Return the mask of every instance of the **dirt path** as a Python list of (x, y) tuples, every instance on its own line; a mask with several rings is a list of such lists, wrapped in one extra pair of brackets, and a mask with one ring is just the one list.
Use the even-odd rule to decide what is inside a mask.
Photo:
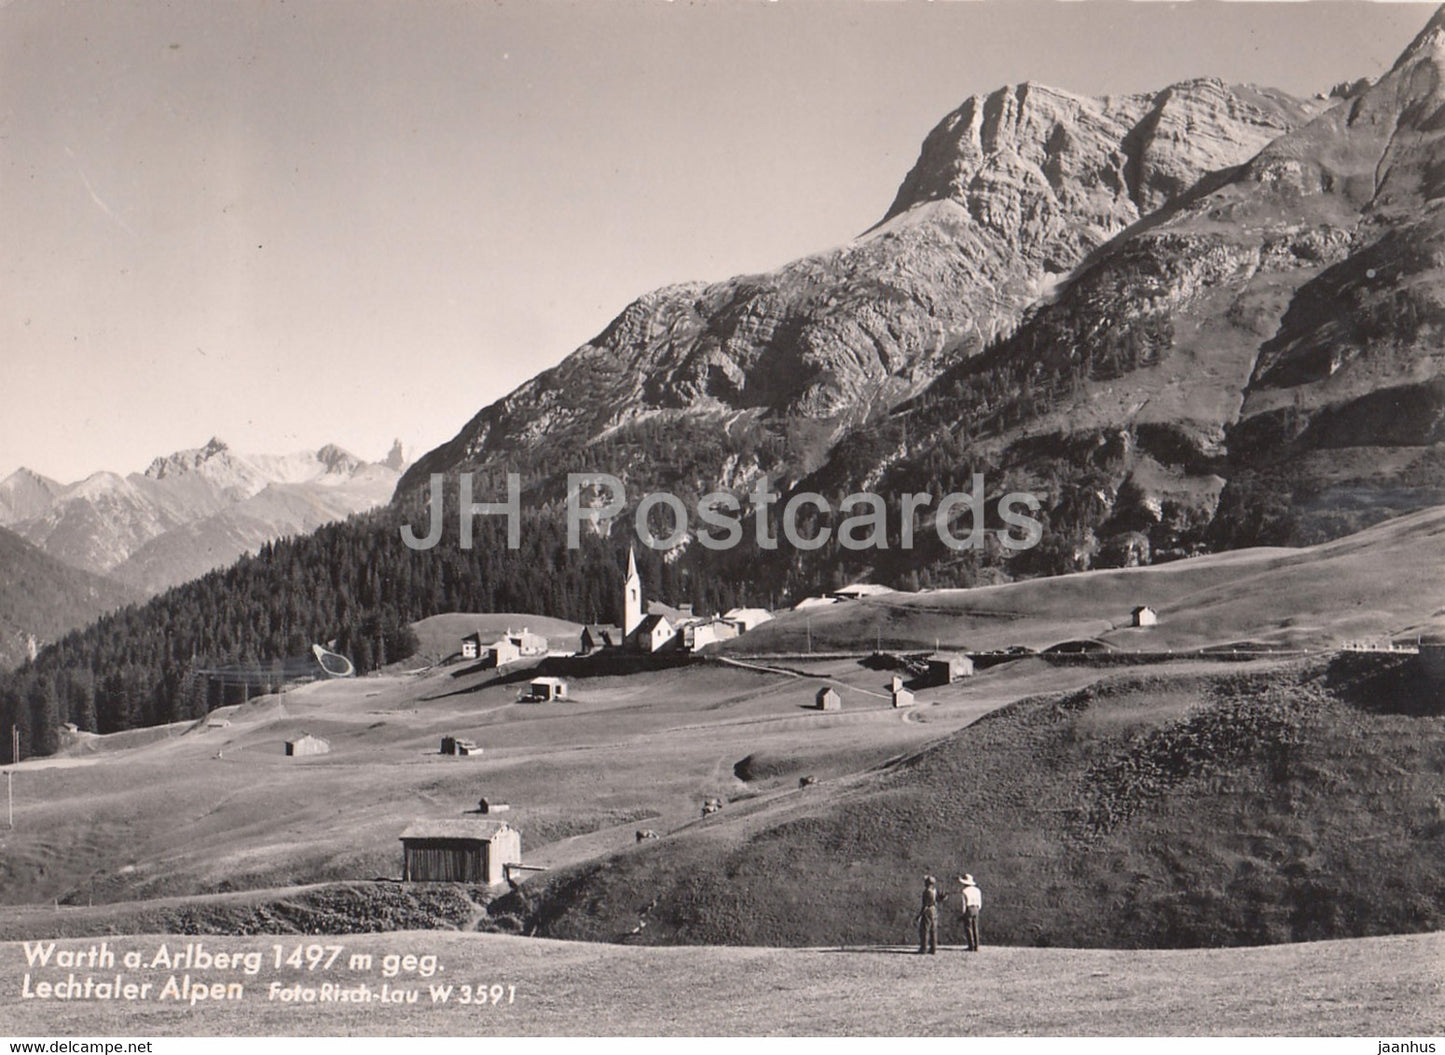
[(888, 694), (862, 688), (829, 676), (812, 672), (800, 671), (784, 667), (767, 665), (754, 662), (735, 659), (725, 656), (717, 656), (717, 662), (754, 671), (780, 675), (792, 678), (816, 680), (849, 690), (851, 692), (886, 700), (892, 699)]

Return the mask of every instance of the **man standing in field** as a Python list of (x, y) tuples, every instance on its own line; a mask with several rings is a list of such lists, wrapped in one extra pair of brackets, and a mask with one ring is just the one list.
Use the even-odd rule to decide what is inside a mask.
[(981, 890), (976, 884), (971, 873), (956, 877), (961, 886), (961, 901), (962, 915), (968, 951), (977, 952), (979, 948), (979, 935), (978, 922), (982, 904)]
[(937, 936), (937, 916), (938, 896), (936, 880), (933, 876), (928, 875), (924, 877), (924, 887), (921, 906), (917, 918), (919, 930), (919, 954), (936, 954)]

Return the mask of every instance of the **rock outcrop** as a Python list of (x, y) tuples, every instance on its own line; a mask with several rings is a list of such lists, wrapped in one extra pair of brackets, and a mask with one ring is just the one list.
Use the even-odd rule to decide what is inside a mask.
[[(1068, 541), (1047, 571), (1086, 564), (1109, 537), (1143, 530), (1157, 554), (1258, 543), (1301, 544), (1339, 536), (1378, 520), (1445, 500), (1445, 178), (1445, 14), (1438, 14), (1389, 71), (1371, 86), (1352, 90), (1309, 123), (1268, 143), (1248, 164), (1207, 178), (1098, 251), (1050, 299), (1032, 310), (1015, 334), (976, 359), (956, 365), (892, 421), (872, 428), (889, 436), (906, 417), (910, 440), (888, 456), (887, 486), (916, 486), (923, 465), (941, 449), (954, 449), (1044, 497), (1052, 531)], [(832, 482), (842, 487), (852, 477), (834, 472)]]
[[(1020, 85), (970, 99), (934, 129), (883, 221), (842, 247), (802, 259), (771, 273), (660, 289), (633, 302), (600, 335), (556, 366), (480, 412), (451, 442), (423, 457), (403, 479), (398, 493), (417, 490), (432, 473), (533, 460), (556, 462), (641, 421), (686, 430), (705, 420), (757, 450), (723, 449), (713, 464), (693, 466), (694, 474), (717, 479), (726, 461), (790, 478), (815, 466), (839, 432), (918, 393), (949, 365), (972, 356), (1014, 327), (1021, 313), (1092, 251), (1210, 171), (1244, 162), (1273, 137), (1306, 119), (1318, 106), (1272, 91), (1203, 80), (1176, 85), (1155, 94), (1093, 100), (1037, 85)], [(613, 469), (648, 476), (646, 459), (624, 460)]]

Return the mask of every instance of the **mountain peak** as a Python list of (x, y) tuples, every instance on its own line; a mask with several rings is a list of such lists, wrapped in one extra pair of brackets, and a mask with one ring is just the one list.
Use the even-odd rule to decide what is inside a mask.
[(229, 445), (213, 435), (202, 448), (177, 451), (169, 455), (155, 458), (143, 474), (152, 479), (160, 480), (172, 475), (197, 469), (214, 458), (229, 451)]
[(316, 452), (316, 459), (324, 466), (327, 473), (342, 473), (349, 474), (353, 473), (363, 464), (361, 460), (336, 444), (326, 444)]
[(384, 466), (400, 473), (406, 466), (407, 462), (402, 442), (398, 437), (394, 442), (389, 452), (382, 462)]
[(0, 524), (11, 524), (44, 513), (63, 489), (63, 485), (28, 468), (21, 467), (0, 482)]
[(12, 486), (24, 483), (32, 483), (39, 484), (51, 490), (59, 490), (61, 486), (55, 481), (25, 466), (21, 466), (0, 482), (0, 486)]
[(1442, 4), (1405, 50), (1401, 54), (1392, 67), (1391, 73), (1400, 69), (1423, 51), (1440, 49), (1445, 46), (1445, 4)]
[(1005, 86), (985, 95), (973, 95), (932, 129), (882, 222), (927, 202), (950, 199), (964, 206), (976, 222), (1024, 245), (1031, 240), (1053, 241), (1061, 232), (1080, 231), (1091, 248), (1192, 186), (1205, 173), (1241, 163), (1273, 139), (1312, 117), (1319, 107), (1270, 88), (1228, 84), (1217, 78), (1197, 78), (1176, 83), (1154, 93), (1092, 98), (1031, 82)]

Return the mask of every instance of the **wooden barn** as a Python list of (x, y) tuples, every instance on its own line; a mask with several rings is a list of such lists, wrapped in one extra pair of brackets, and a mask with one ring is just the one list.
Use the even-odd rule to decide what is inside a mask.
[(521, 863), (520, 833), (505, 822), (468, 819), (418, 821), (409, 826), (400, 837), (403, 844), (403, 882), (467, 882), (491, 885), (505, 882), (505, 865)]
[(447, 736), (442, 738), (440, 748), (440, 755), (464, 756), (479, 755), (483, 752), (473, 740)]
[(1157, 625), (1158, 621), (1157, 612), (1150, 606), (1140, 606), (1133, 609), (1131, 613), (1130, 623), (1131, 627), (1148, 627)]
[(974, 663), (968, 656), (957, 653), (934, 653), (926, 658), (928, 684), (933, 685), (947, 685), (960, 678), (972, 676), (974, 672)]
[(564, 700), (568, 698), (568, 689), (566, 680), (557, 677), (543, 676), (535, 678), (530, 682), (526, 699), (535, 702), (547, 702), (557, 700)]
[(590, 653), (609, 648), (618, 648), (622, 646), (624, 641), (624, 636), (620, 627), (610, 624), (588, 624), (582, 631), (580, 648), (583, 653)]
[(296, 740), (285, 742), (285, 756), (304, 756), (317, 755), (329, 753), (330, 746), (328, 741), (307, 734)]
[(815, 705), (817, 709), (825, 711), (841, 710), (841, 698), (838, 692), (833, 687), (825, 687), (817, 692), (815, 699)]

